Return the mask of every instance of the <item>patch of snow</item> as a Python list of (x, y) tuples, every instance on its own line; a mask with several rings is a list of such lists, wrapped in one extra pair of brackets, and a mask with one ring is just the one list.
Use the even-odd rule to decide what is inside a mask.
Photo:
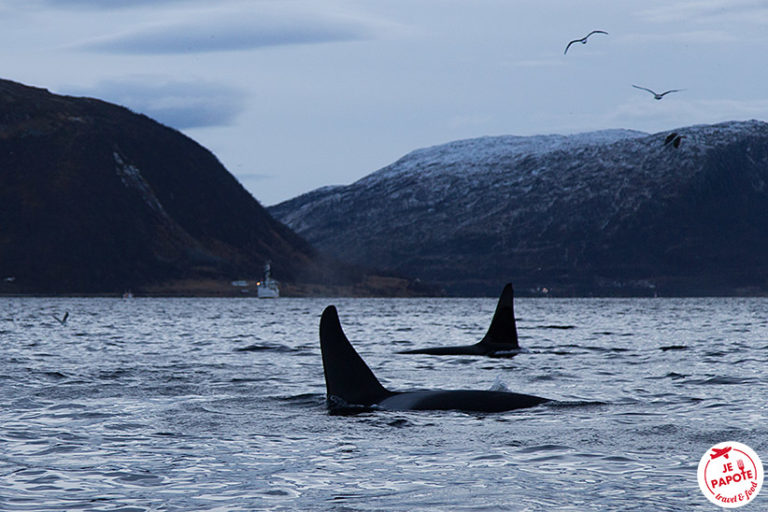
[(415, 150), (390, 165), (359, 180), (356, 184), (369, 186), (379, 181), (416, 172), (422, 174), (445, 173), (448, 168), (460, 166), (463, 173), (486, 169), (491, 166), (521, 158), (529, 157), (533, 158), (559, 151), (575, 151), (586, 147), (611, 144), (628, 139), (647, 137), (648, 133), (632, 130), (615, 129), (568, 135), (506, 136), (490, 136), (461, 140)]
[(138, 168), (133, 165), (126, 163), (119, 153), (113, 151), (113, 156), (116, 163), (116, 172), (123, 184), (127, 188), (131, 188), (137, 191), (148, 206), (165, 217), (168, 217), (162, 205), (143, 176)]

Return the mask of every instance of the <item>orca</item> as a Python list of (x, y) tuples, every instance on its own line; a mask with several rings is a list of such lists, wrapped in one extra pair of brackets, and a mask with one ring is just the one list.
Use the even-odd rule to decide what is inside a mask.
[(504, 288), (499, 298), (495, 312), (487, 332), (480, 342), (473, 345), (446, 347), (435, 347), (403, 351), (397, 353), (404, 354), (456, 355), (479, 355), (496, 356), (501, 355), (512, 356), (520, 351), (518, 340), (514, 310), (514, 292), (512, 284), (508, 283)]
[(351, 345), (342, 329), (335, 306), (330, 305), (323, 311), (320, 323), (320, 342), (327, 394), (327, 405), (332, 414), (348, 414), (371, 410), (456, 410), (470, 412), (498, 412), (530, 407), (551, 401), (541, 397), (504, 391), (464, 390), (422, 390), (402, 392), (389, 391), (381, 384), (367, 365)]

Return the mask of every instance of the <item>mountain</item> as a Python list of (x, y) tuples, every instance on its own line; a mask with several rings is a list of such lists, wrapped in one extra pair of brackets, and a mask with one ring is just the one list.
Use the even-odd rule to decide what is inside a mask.
[(242, 288), (233, 288), (231, 280), (260, 278), (266, 261), (271, 261), (273, 276), (298, 290), (305, 285), (354, 285), (369, 277), (363, 271), (322, 258), (306, 241), (271, 216), (220, 163), (213, 154), (183, 134), (125, 108), (95, 99), (69, 97), (0, 79), (0, 293), (121, 293), (126, 290), (153, 293), (239, 294)]
[(756, 120), (677, 129), (680, 145), (664, 144), (669, 132), (650, 134), (619, 129), (568, 136), (488, 137), (459, 141), (414, 151), (392, 164), (348, 186), (325, 187), (271, 207), (269, 211), (318, 248), (344, 260), (394, 270), (443, 286), (452, 294), (496, 294), (505, 281), (513, 281), (519, 293), (573, 295), (654, 295), (767, 294), (768, 284), (768, 124)]

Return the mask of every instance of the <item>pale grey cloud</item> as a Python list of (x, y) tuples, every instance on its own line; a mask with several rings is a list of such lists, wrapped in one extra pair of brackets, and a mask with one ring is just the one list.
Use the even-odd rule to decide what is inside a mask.
[(14, 0), (17, 2), (24, 1), (27, 5), (34, 4), (60, 9), (104, 10), (123, 9), (137, 8), (147, 6), (154, 7), (158, 7), (164, 4), (180, 4), (184, 3), (191, 4), (199, 4), (202, 0)]
[(733, 120), (764, 119), (768, 118), (768, 99), (741, 100), (737, 99), (675, 99), (671, 101), (665, 100), (658, 102), (641, 98), (633, 98), (612, 110), (601, 122), (606, 125), (627, 124), (649, 131), (660, 131), (695, 124), (706, 124)]
[(330, 14), (308, 14), (293, 12), (278, 12), (273, 10), (262, 12), (234, 12), (200, 11), (187, 15), (187, 19), (179, 22), (154, 24), (135, 28), (128, 31), (83, 42), (76, 46), (91, 51), (124, 54), (179, 54), (247, 50), (273, 46), (366, 40), (375, 36), (376, 28), (366, 21), (347, 16)]
[(524, 59), (511, 62), (509, 65), (513, 67), (528, 68), (547, 68), (559, 66), (563, 65), (562, 59), (548, 58), (542, 58), (540, 59)]
[(104, 80), (90, 87), (64, 87), (66, 93), (70, 94), (96, 97), (103, 100), (119, 104), (146, 115), (162, 123), (180, 130), (185, 129), (229, 125), (245, 107), (246, 92), (236, 88), (216, 83), (201, 81), (165, 81), (152, 76), (133, 76), (123, 80)]
[(668, 3), (637, 12), (639, 16), (648, 21), (659, 23), (675, 23), (680, 22), (693, 23), (723, 22), (725, 17), (732, 21), (739, 20), (743, 22), (760, 22), (768, 13), (768, 7), (763, 0), (691, 0)]
[(713, 29), (711, 30), (695, 30), (675, 32), (656, 32), (628, 33), (621, 35), (615, 39), (619, 42), (634, 45), (644, 43), (677, 43), (686, 44), (709, 43), (722, 43), (739, 41), (743, 36), (723, 30)]

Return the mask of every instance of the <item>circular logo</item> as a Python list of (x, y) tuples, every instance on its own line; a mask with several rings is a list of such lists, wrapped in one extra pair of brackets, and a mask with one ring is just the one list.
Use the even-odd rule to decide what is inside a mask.
[(741, 443), (728, 441), (720, 443), (709, 449), (702, 457), (698, 466), (698, 482), (703, 493), (712, 503), (725, 508), (736, 508), (750, 503), (758, 494), (762, 486), (764, 476), (762, 463), (756, 453), (749, 447)]

